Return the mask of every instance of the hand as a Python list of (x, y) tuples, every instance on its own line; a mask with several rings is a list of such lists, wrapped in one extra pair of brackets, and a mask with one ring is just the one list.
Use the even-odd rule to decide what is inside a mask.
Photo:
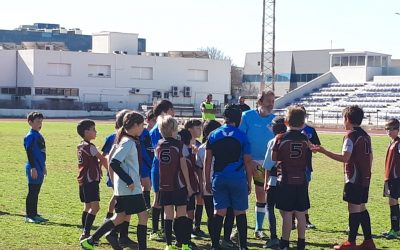
[(248, 183), (248, 195), (252, 194), (251, 193), (252, 188), (252, 184), (250, 183)]
[(45, 166), (44, 171), (44, 176), (47, 176), (47, 168)]
[(211, 185), (210, 181), (206, 181), (205, 188), (208, 193), (211, 193)]
[(319, 145), (314, 145), (312, 151), (315, 152), (325, 153), (326, 152), (325, 148)]
[(193, 194), (194, 193), (191, 187), (189, 186), (187, 186), (188, 195), (189, 199)]
[(269, 187), (268, 183), (264, 183), (264, 191), (267, 192), (269, 188)]
[(36, 168), (31, 168), (30, 172), (32, 179), (36, 180), (38, 176), (38, 174)]
[(132, 184), (128, 185), (128, 188), (132, 191), (133, 191), (135, 187), (133, 182)]

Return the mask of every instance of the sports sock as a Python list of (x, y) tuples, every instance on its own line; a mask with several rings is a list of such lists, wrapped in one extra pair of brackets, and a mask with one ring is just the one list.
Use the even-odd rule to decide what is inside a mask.
[(149, 209), (151, 208), (150, 199), (150, 191), (143, 191), (143, 195), (145, 203), (146, 208)]
[(203, 205), (196, 205), (195, 212), (195, 218), (194, 220), (195, 228), (199, 228), (200, 229), (201, 222), (203, 211)]
[(181, 227), (180, 222), (176, 217), (173, 221), (173, 231), (175, 232), (175, 236), (176, 240), (178, 243), (182, 243), (182, 240), (180, 231)]
[[(165, 224), (164, 229), (166, 241), (167, 245), (171, 245), (172, 243), (172, 220), (165, 220)], [(174, 233), (177, 234), (177, 232)]]
[(360, 213), (350, 213), (349, 216), (349, 227), (350, 231), (348, 237), (348, 241), (351, 242), (355, 242), (358, 230), (360, 223)]
[(160, 218), (161, 224), (161, 229), (164, 229), (164, 207), (161, 207), (160, 214), (161, 212), (161, 220)]
[(103, 235), (115, 227), (115, 226), (111, 220), (106, 220), (95, 232), (91, 237), (91, 243), (97, 242)]
[(304, 250), (305, 248), (305, 239), (302, 239), (298, 238), (297, 245), (297, 250)]
[(137, 233), (138, 245), (139, 245), (138, 249), (141, 250), (146, 250), (147, 248), (147, 226), (145, 225), (140, 225), (140, 223), (137, 227)]
[(128, 237), (129, 225), (130, 223), (126, 221), (124, 221), (124, 222), (120, 224), (119, 230), (120, 236), (121, 238)]
[(96, 216), (97, 215), (95, 215), (88, 213), (86, 217), (84, 229), (84, 234), (89, 235), (94, 221)]
[(267, 213), (269, 224), (270, 231), (271, 235), (271, 239), (277, 238), (276, 227), (276, 218), (274, 208), (274, 204), (267, 204), (266, 208), (267, 212)]
[(222, 225), (224, 217), (217, 214), (215, 214), (213, 220), (213, 228), (212, 243), (212, 247), (218, 248), (219, 247), (220, 233), (221, 235)]
[(191, 235), (193, 228), (193, 220), (187, 217), (183, 217), (184, 219), (184, 224), (183, 222), (184, 228), (184, 235), (183, 237), (182, 244), (188, 244), (191, 240)]
[(279, 243), (279, 247), (280, 249), (289, 248), (289, 241), (287, 240), (283, 240), (285, 239), (281, 238)]
[(391, 225), (391, 229), (392, 229), (397, 232), (398, 231), (400, 230), (399, 227), (399, 217), (400, 213), (398, 204), (395, 205), (391, 206), (390, 207), (390, 211)]
[(89, 212), (83, 211), (81, 217), (82, 229), (86, 228), (85, 227), (86, 218), (88, 213)]
[[(152, 232), (155, 233), (159, 230), (159, 226), (158, 228), (159, 223), (159, 219), (161, 210), (160, 208), (152, 207)], [(164, 216), (163, 214), (162, 217)]]
[(223, 224), (224, 230), (224, 234), (223, 238), (227, 241), (230, 241), (230, 236), (232, 232), (234, 221), (234, 217), (235, 219), (234, 213), (232, 208), (228, 208), (227, 211), (224, 221), (224, 226)]
[(236, 222), (238, 231), (240, 247), (243, 248), (247, 248), (247, 219), (246, 214), (241, 214), (236, 216)]
[(364, 211), (360, 213), (360, 221), (363, 232), (364, 238), (365, 240), (369, 240), (372, 239), (371, 226), (370, 220), (370, 216), (368, 210), (364, 210)]
[(265, 211), (266, 203), (261, 203), (257, 202), (255, 207), (256, 217), (255, 231), (258, 231), (263, 229), (263, 224), (265, 215)]

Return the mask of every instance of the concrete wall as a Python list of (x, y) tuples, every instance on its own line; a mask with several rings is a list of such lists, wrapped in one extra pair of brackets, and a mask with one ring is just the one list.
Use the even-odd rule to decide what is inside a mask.
[[(43, 115), (47, 118), (78, 118), (99, 117), (115, 117), (115, 112), (109, 111), (92, 111), (68, 110), (34, 110), (43, 113)], [(26, 117), (27, 114), (33, 110), (29, 109), (0, 109), (0, 117), (10, 117), (21, 118)]]
[(138, 55), (138, 34), (125, 33), (113, 32), (103, 32), (99, 33), (92, 34), (92, 41), (93, 45), (92, 52), (99, 53), (113, 53), (113, 51), (125, 51), (129, 54), (134, 55)]
[(17, 65), (16, 61), (17, 55), (16, 50), (0, 50), (0, 88), (1, 86), (8, 87), (15, 87), (16, 85), (16, 65)]
[(365, 82), (366, 80), (366, 67), (364, 66), (352, 66), (350, 67), (332, 67), (331, 70), (332, 73), (339, 82)]

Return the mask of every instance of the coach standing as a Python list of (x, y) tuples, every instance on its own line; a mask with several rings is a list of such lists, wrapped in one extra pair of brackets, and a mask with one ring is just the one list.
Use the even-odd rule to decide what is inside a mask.
[(256, 214), (255, 237), (259, 239), (264, 239), (265, 237), (263, 231), (263, 223), (266, 211), (266, 195), (263, 188), (264, 182), (264, 170), (262, 166), (266, 151), (266, 146), (269, 140), (275, 137), (271, 127), (271, 123), (275, 115), (271, 113), (274, 106), (275, 94), (271, 91), (263, 92), (258, 95), (257, 108), (244, 112), (242, 116), (242, 120), (239, 128), (246, 134), (250, 143), (251, 155), (252, 161), (254, 168), (253, 180), (255, 185), (256, 201), (256, 205), (255, 210)]
[(215, 115), (216, 111), (216, 107), (214, 103), (212, 101), (212, 94), (208, 94), (205, 101), (202, 102), (201, 107), (202, 117), (203, 121), (215, 120), (216, 116)]

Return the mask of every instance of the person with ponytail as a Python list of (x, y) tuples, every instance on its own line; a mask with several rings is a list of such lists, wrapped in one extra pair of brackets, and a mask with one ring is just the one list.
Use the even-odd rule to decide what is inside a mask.
[[(114, 194), (116, 198), (115, 210), (116, 214), (110, 219), (106, 220), (96, 231), (93, 235), (86, 239), (81, 241), (81, 245), (83, 249), (93, 249), (96, 242), (106, 233), (116, 227), (130, 220), (130, 214), (138, 214), (137, 238), (138, 242), (138, 249), (141, 250), (147, 249), (146, 237), (147, 227), (147, 215), (146, 208), (141, 186), (140, 177), (140, 164), (141, 153), (140, 144), (138, 144), (138, 136), (143, 132), (144, 120), (142, 115), (134, 111), (131, 111), (125, 114), (123, 121), (123, 125), (117, 132), (116, 142), (113, 146), (110, 152), (110, 167), (113, 171), (113, 176)], [(123, 249), (118, 245), (114, 245), (112, 249)]]

